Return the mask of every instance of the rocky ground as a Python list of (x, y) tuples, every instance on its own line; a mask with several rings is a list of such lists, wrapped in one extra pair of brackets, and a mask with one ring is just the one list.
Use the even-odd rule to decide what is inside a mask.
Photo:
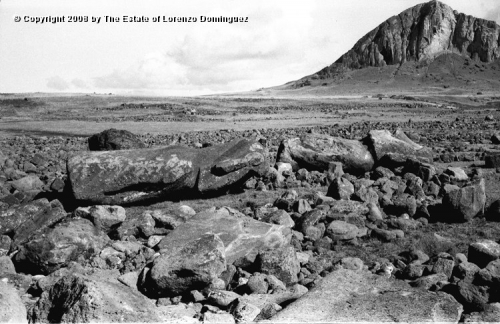
[[(452, 121), (381, 123), (364, 122), (345, 125), (242, 131), (210, 131), (165, 135), (135, 135), (124, 132), (108, 132), (92, 138), (21, 136), (2, 139), (0, 159), (0, 233), (1, 321), (30, 322), (227, 322), (266, 321), (274, 322), (349, 321), (498, 321), (499, 313), (500, 197), (497, 122), (497, 115), (465, 115)], [(175, 144), (178, 159), (191, 159), (198, 180), (189, 182), (190, 169), (183, 169), (185, 176), (162, 179), (164, 187), (129, 187), (130, 177), (117, 177), (115, 181), (88, 188), (89, 178), (75, 176), (93, 170), (92, 162), (65, 163), (74, 156), (96, 159), (104, 169), (104, 157), (137, 158), (120, 152), (141, 152)], [(161, 192), (162, 198), (128, 205), (126, 198)], [(265, 148), (263, 161), (253, 151), (257, 146)], [(114, 153), (91, 153), (88, 146), (93, 150), (110, 150)], [(155, 181), (150, 173), (142, 182)], [(203, 183), (205, 169), (210, 181)], [(183, 196), (173, 194), (182, 187)]]

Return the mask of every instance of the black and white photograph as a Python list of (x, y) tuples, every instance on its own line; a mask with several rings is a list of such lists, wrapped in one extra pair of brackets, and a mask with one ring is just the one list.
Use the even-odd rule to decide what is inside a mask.
[(318, 323), (500, 323), (500, 2), (496, 0), (251, 0), (0, 0), (0, 323), (165, 323), (169, 324)]

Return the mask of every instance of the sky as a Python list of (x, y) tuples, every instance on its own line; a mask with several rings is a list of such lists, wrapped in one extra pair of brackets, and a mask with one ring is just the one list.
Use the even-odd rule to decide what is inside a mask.
[[(0, 0), (0, 93), (40, 92), (107, 93), (130, 95), (166, 95), (183, 96), (246, 91), (283, 84), (313, 73), (332, 63), (354, 45), (356, 41), (385, 20), (423, 1), (413, 0), (253, 0), (249, 1), (231, 0), (24, 0)], [(442, 0), (456, 10), (478, 17), (500, 22), (500, 0)], [(202, 17), (243, 17), (248, 22), (201, 22)], [(173, 17), (195, 17), (197, 22), (168, 22)], [(47, 17), (64, 17), (64, 21), (42, 23), (42, 18)], [(121, 19), (112, 21), (105, 16)], [(78, 21), (69, 21), (75, 15)], [(143, 21), (130, 21), (136, 18)]]

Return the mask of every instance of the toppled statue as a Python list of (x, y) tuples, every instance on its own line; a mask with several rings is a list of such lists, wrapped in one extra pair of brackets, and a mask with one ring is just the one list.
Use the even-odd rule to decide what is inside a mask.
[(67, 162), (69, 188), (75, 199), (81, 202), (96, 204), (130, 204), (147, 201), (158, 200), (168, 200), (172, 198), (190, 198), (197, 195), (208, 195), (222, 193), (235, 186), (242, 183), (252, 176), (265, 174), (269, 168), (268, 151), (257, 139), (237, 139), (227, 143), (199, 149), (176, 146), (114, 151), (88, 152), (81, 152), (70, 157)]

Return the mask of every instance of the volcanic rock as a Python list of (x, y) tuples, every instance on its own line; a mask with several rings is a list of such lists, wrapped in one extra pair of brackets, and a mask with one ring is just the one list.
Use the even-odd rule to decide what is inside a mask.
[(53, 228), (47, 227), (42, 230), (31, 237), (29, 241), (21, 245), (18, 252), (15, 256), (14, 260), (26, 273), (44, 274), (48, 274), (62, 267), (67, 266), (70, 261), (84, 261), (89, 259), (96, 254), (108, 243), (109, 239), (106, 235), (98, 232), (91, 222), (85, 219), (69, 219), (58, 224)]
[(148, 272), (146, 281), (142, 288), (150, 295), (157, 297), (171, 297), (180, 295), (187, 291), (203, 289), (214, 281), (226, 269), (225, 248), (223, 243), (218, 235), (208, 233), (188, 242), (180, 242), (170, 241), (170, 243), (154, 261), (151, 270)]
[(25, 204), (0, 211), (0, 234), (8, 234), (13, 237), (11, 249), (15, 249), (20, 244), (28, 240), (33, 235), (42, 231), (46, 228), (53, 225), (66, 217), (67, 215), (59, 201), (55, 200), (51, 202), (44, 198), (42, 198)]
[(459, 189), (452, 190), (446, 193), (443, 198), (443, 206), (448, 213), (453, 216), (456, 221), (468, 221), (480, 213), (484, 213), (484, 209), (486, 200), (485, 182), (483, 178), (470, 185)]
[(257, 258), (257, 262), (259, 266), (260, 271), (266, 274), (273, 275), (287, 285), (295, 284), (298, 281), (297, 276), (300, 270), (300, 264), (297, 258), (294, 248), (290, 246), (282, 247), (282, 248), (265, 251), (260, 252)]
[(114, 275), (106, 275), (106, 273), (99, 272), (93, 275), (72, 274), (63, 277), (53, 286), (48, 291), (44, 292), (29, 314), (31, 322), (71, 322), (75, 323), (92, 322), (160, 322), (177, 321), (183, 318), (172, 317), (172, 312), (162, 307), (157, 307), (141, 293), (117, 281)]
[(273, 323), (296, 322), (306, 323), (311, 322), (336, 322), (340, 323), (351, 322), (457, 322), (462, 312), (462, 306), (449, 295), (441, 293), (435, 293), (413, 288), (403, 281), (396, 281), (366, 272), (341, 269), (328, 274), (316, 287), (301, 298), (289, 305), (269, 320)]
[(351, 196), (354, 192), (354, 187), (352, 183), (348, 180), (345, 178), (340, 178), (340, 177), (333, 180), (328, 189), (327, 196), (333, 197), (334, 199), (341, 200), (350, 200)]
[(402, 140), (394, 136), (387, 130), (371, 130), (364, 141), (373, 152), (373, 156), (377, 164), (391, 169), (405, 164), (408, 158), (411, 158), (418, 161), (429, 163), (433, 161), (433, 157), (432, 150), (415, 143), (409, 139), (405, 140)]
[(500, 258), (500, 244), (490, 240), (481, 240), (483, 241), (478, 241), (469, 245), (468, 254), (468, 261), (473, 263), (482, 268), (488, 265), (488, 263), (497, 259)]
[(223, 243), (225, 248), (225, 255), (227, 263), (231, 264), (237, 261), (247, 260), (253, 262), (258, 254), (259, 250), (275, 249), (286, 246), (290, 243), (291, 235), (291, 230), (288, 226), (264, 223), (244, 215), (232, 208), (224, 207), (217, 210), (213, 208), (200, 212), (179, 226), (162, 240), (158, 245), (159, 250), (165, 249), (169, 250), (171, 246), (179, 246), (188, 245), (206, 233), (215, 233), (219, 236)]
[(237, 139), (225, 144), (198, 149), (176, 146), (134, 150), (95, 152), (85, 152), (77, 154), (68, 159), (67, 166), (71, 192), (77, 200), (99, 204), (119, 205), (154, 199), (169, 199), (171, 195), (219, 193), (245, 181), (253, 175), (262, 175), (268, 170), (267, 151), (257, 140)]
[(359, 174), (371, 170), (374, 164), (373, 157), (364, 145), (359, 141), (347, 139), (320, 134), (310, 133), (312, 134), (306, 134), (299, 138), (288, 139), (281, 142), (278, 152), (277, 161), (290, 163), (295, 171), (301, 168), (322, 171), (329, 170), (329, 164), (332, 162), (341, 162), (344, 171), (354, 174)]
[(95, 134), (88, 138), (88, 142), (89, 150), (94, 151), (122, 150), (135, 149), (145, 148), (144, 144), (137, 135), (125, 130), (118, 130), (112, 128), (97, 134)]

